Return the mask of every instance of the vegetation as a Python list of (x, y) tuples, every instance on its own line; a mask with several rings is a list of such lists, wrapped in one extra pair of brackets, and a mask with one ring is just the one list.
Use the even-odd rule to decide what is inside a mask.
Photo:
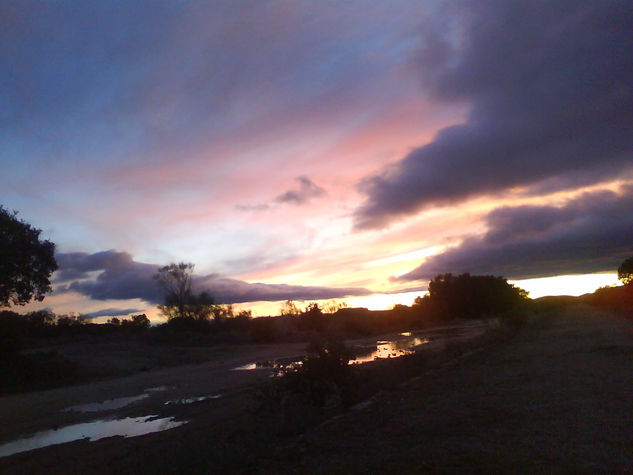
[(286, 389), (304, 396), (311, 405), (322, 408), (326, 405), (328, 398), (334, 396), (339, 400), (343, 407), (347, 407), (352, 401), (351, 395), (353, 386), (352, 368), (348, 364), (354, 355), (349, 348), (339, 341), (333, 341), (313, 340), (307, 348), (307, 354), (299, 365), (292, 366), (285, 370), (282, 382)]
[(618, 278), (623, 284), (627, 285), (633, 283), (633, 257), (631, 257), (622, 262), (622, 263), (618, 268)]
[(171, 264), (160, 268), (155, 276), (155, 278), (164, 292), (164, 304), (159, 306), (161, 313), (169, 320), (176, 318), (183, 318), (206, 319), (210, 314), (209, 307), (214, 303), (212, 297), (205, 293), (198, 296), (192, 294), (192, 277), (194, 264), (181, 262)]
[(467, 273), (456, 276), (449, 274), (439, 275), (430, 281), (428, 289), (428, 300), (433, 312), (441, 318), (482, 318), (490, 316), (505, 314), (526, 302), (528, 298), (527, 292), (510, 284), (503, 277), (489, 276), (473, 276)]
[(17, 218), (17, 212), (10, 212), (0, 205), (0, 308), (15, 305), (23, 305), (34, 299), (39, 301), (43, 300), (45, 294), (51, 290), (50, 275), (58, 268), (54, 256), (55, 245), (51, 242), (40, 238), (41, 230), (34, 228), (29, 224)]
[(164, 304), (158, 306), (161, 312), (173, 326), (184, 328), (204, 328), (206, 325), (193, 322), (207, 322), (212, 318), (217, 322), (229, 318), (239, 317), (249, 319), (253, 314), (249, 311), (242, 311), (235, 313), (232, 305), (216, 305), (214, 299), (208, 292), (204, 291), (195, 295), (192, 290), (192, 277), (194, 264), (181, 262), (162, 267), (154, 277), (164, 292)]

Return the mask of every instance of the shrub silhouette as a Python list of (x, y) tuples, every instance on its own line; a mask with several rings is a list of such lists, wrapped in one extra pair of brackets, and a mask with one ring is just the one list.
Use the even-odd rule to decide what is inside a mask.
[(353, 399), (353, 377), (352, 370), (348, 363), (353, 358), (353, 354), (343, 343), (336, 341), (319, 341), (315, 340), (308, 345), (306, 357), (302, 360), (302, 364), (288, 368), (283, 376), (288, 389), (305, 396), (313, 405), (321, 408), (325, 406), (330, 397), (338, 398), (343, 407), (347, 407)]

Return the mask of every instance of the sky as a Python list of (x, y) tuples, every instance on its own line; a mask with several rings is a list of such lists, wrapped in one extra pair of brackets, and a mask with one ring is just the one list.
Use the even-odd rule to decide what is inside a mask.
[(34, 307), (106, 317), (145, 312), (155, 318), (162, 295), (153, 277), (160, 266), (183, 261), (195, 264), (195, 289), (209, 291), (219, 303), (234, 303), (259, 315), (274, 314), (282, 301), (347, 301), (350, 305), (387, 309), (395, 303), (410, 304), (434, 276), (445, 272), (501, 275), (537, 296), (549, 294), (579, 294), (616, 282), (615, 269), (633, 250), (633, 6), (629, 1), (369, 1), (103, 1), (0, 1), (0, 203), (42, 231), (42, 237), (54, 241), (59, 269), (53, 276), (54, 292)]

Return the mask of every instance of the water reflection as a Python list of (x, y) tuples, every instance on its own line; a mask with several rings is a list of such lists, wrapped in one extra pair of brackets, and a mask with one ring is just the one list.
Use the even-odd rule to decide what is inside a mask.
[(416, 338), (418, 337), (401, 340), (378, 341), (375, 348), (373, 348), (365, 354), (361, 352), (352, 360), (350, 360), (349, 364), (361, 364), (371, 362), (379, 359), (396, 358), (411, 354), (415, 352), (417, 348), (430, 342), (429, 338)]
[(65, 412), (73, 411), (86, 413), (87, 412), (95, 412), (119, 409), (124, 407), (132, 403), (149, 397), (150, 394), (144, 393), (139, 395), (134, 396), (117, 398), (97, 403), (90, 403), (72, 406), (62, 410)]
[(165, 405), (185, 405), (212, 399), (217, 399), (222, 397), (222, 394), (213, 394), (215, 395), (210, 395), (194, 397), (177, 399), (168, 401), (163, 404)]
[(132, 437), (170, 429), (183, 425), (188, 421), (177, 421), (172, 418), (158, 418), (154, 415), (141, 417), (106, 420), (100, 420), (72, 425), (55, 430), (49, 430), (36, 433), (31, 436), (0, 445), (0, 457), (3, 457), (52, 445), (60, 444), (84, 439), (94, 441), (104, 438), (115, 436)]
[(171, 388), (167, 387), (169, 386), (163, 386), (165, 385), (161, 386), (147, 388), (143, 391), (146, 392), (161, 392), (166, 391)]
[[(376, 344), (368, 347), (353, 347), (356, 354), (355, 358), (350, 360), (348, 364), (361, 364), (371, 362), (379, 359), (396, 358), (414, 353), (419, 347), (430, 342), (429, 338), (423, 337), (411, 337), (412, 332), (405, 332), (400, 334), (399, 338), (393, 340), (377, 341)], [(281, 374), (288, 369), (299, 366), (303, 363), (302, 357), (295, 357), (249, 363), (238, 367), (233, 368), (233, 370), (253, 370), (262, 369), (273, 370), (272, 376)], [(401, 338), (402, 336), (410, 338)]]
[(260, 365), (264, 364), (262, 363), (252, 362), (254, 363), (250, 363), (237, 367), (233, 368), (233, 370), (241, 371), (242, 370), (253, 370), (264, 367)]
[(233, 370), (240, 371), (244, 370), (269, 369), (267, 370), (274, 369), (277, 371), (295, 366), (299, 366), (303, 364), (303, 356), (292, 356), (294, 357), (278, 358), (280, 359), (262, 361), (249, 363), (238, 367), (233, 368)]

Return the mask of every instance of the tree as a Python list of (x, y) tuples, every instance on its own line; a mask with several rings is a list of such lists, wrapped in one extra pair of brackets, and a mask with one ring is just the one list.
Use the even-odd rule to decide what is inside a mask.
[(213, 298), (206, 291), (196, 295), (192, 293), (192, 277), (194, 264), (181, 262), (177, 264), (175, 263), (160, 268), (154, 277), (157, 281), (165, 293), (164, 304), (158, 306), (162, 314), (166, 316), (169, 320), (176, 318), (188, 318), (202, 320), (207, 320), (213, 313), (215, 307)]
[(622, 262), (622, 263), (618, 268), (618, 279), (625, 285), (633, 283), (633, 257), (631, 257)]
[(295, 316), (301, 313), (301, 312), (295, 303), (291, 300), (287, 300), (281, 306), (279, 315), (282, 316)]
[(429, 282), (428, 290), (429, 294), (429, 302), (435, 312), (440, 316), (447, 318), (480, 318), (488, 315), (499, 314), (509, 311), (529, 298), (527, 292), (510, 284), (502, 277), (487, 275), (482, 276), (472, 275), (467, 273), (456, 276), (449, 273), (437, 276)]
[(40, 239), (41, 230), (34, 228), (29, 224), (17, 218), (17, 212), (10, 212), (0, 205), (0, 307), (8, 307), (12, 305), (23, 305), (34, 299), (39, 301), (43, 300), (45, 294), (51, 290), (49, 277), (58, 268), (54, 255), (55, 245), (49, 241)]

